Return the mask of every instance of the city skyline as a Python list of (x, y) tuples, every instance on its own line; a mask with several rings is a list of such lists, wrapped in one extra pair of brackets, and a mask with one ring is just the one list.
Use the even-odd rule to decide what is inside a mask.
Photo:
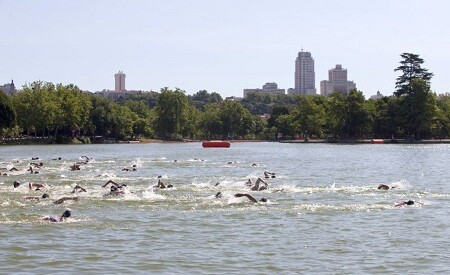
[(187, 2), (178, 0), (160, 1), (134, 1), (125, 5), (122, 1), (24, 1), (0, 0), (0, 29), (3, 36), (0, 54), (0, 83), (4, 84), (13, 79), (17, 88), (37, 80), (76, 85), (92, 92), (115, 88), (110, 75), (120, 70), (127, 72), (127, 90), (158, 90), (164, 87), (184, 89), (190, 95), (202, 90), (219, 93), (224, 97), (242, 95), (242, 88), (261, 87), (262, 83), (273, 82), (286, 89), (294, 87), (293, 61), (301, 50), (311, 52), (315, 62), (315, 89), (319, 91), (319, 81), (327, 79), (328, 70), (336, 64), (344, 64), (351, 72), (352, 78), (367, 99), (378, 91), (385, 95), (392, 95), (399, 72), (393, 72), (401, 60), (400, 54), (404, 52), (416, 53), (425, 60), (424, 67), (434, 74), (431, 84), (432, 90), (441, 93), (450, 92), (450, 83), (447, 78), (450, 55), (446, 48), (450, 43), (450, 37), (443, 35), (450, 22), (446, 12), (450, 7), (448, 1), (384, 0), (367, 2), (354, 0), (342, 1), (282, 1), (216, 1), (196, 0)]

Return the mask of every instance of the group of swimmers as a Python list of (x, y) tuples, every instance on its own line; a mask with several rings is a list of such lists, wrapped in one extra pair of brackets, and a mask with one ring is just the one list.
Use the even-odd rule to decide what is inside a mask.
[[(266, 180), (276, 178), (276, 174), (272, 172), (264, 171), (263, 176), (257, 178), (254, 184), (251, 178), (245, 182), (245, 186), (251, 191), (261, 191), (269, 189), (269, 185), (262, 177)], [(109, 192), (103, 195), (106, 196), (114, 196), (126, 194), (126, 190), (127, 184), (121, 184), (117, 183), (112, 180), (109, 180), (100, 187), (105, 188), (110, 186)], [(250, 194), (244, 193), (236, 193), (233, 197), (240, 198), (246, 198), (253, 203), (264, 203), (268, 201), (264, 196), (259, 200)], [(71, 216), (70, 210), (66, 210), (61, 216), (56, 218), (47, 216), (44, 220), (55, 222), (63, 221)], [(74, 171), (80, 170), (80, 166), (89, 163), (90, 158), (86, 156), (83, 156), (83, 161), (79, 161), (68, 167)], [(46, 188), (45, 184), (30, 182), (28, 182), (28, 190), (42, 191)], [(40, 173), (36, 170), (40, 169), (45, 165), (41, 162), (31, 162), (27, 171), (34, 173)], [(163, 189), (173, 188), (174, 187), (171, 183), (166, 184), (161, 180), (162, 176), (158, 176), (158, 181), (154, 188)], [(61, 204), (67, 201), (78, 201), (80, 197), (76, 196), (74, 197), (63, 197), (58, 199), (53, 202), (55, 204)], [(50, 196), (46, 192), (41, 196), (27, 196), (23, 199), (30, 200), (39, 200), (50, 199)], [(73, 189), (71, 193), (73, 194), (87, 192), (87, 189), (77, 184)], [(406, 205), (413, 205), (416, 203), (412, 199), (395, 204), (395, 208)], [(396, 186), (389, 186), (385, 184), (380, 184), (377, 189), (384, 190), (394, 189)], [(132, 168), (125, 168), (121, 171), (136, 171), (136, 165), (133, 165)], [(14, 188), (20, 187), (21, 183), (15, 180), (13, 183)], [(218, 191), (214, 197), (218, 198), (222, 197), (222, 193)], [(20, 171), (14, 167), (9, 170), (13, 172)], [(275, 190), (275, 192), (279, 191), (283, 192), (282, 188), (281, 190)], [(34, 158), (31, 160), (36, 160), (39, 158)], [(216, 187), (221, 183), (216, 183)], [(61, 158), (57, 158), (56, 160), (61, 160)], [(254, 163), (252, 166), (256, 166)]]

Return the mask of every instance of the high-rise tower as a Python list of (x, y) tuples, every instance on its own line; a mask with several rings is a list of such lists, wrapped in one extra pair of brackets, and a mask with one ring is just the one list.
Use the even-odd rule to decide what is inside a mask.
[(321, 95), (328, 95), (334, 92), (340, 92), (347, 95), (349, 91), (356, 88), (356, 84), (352, 81), (347, 81), (347, 69), (342, 68), (343, 65), (337, 64), (335, 68), (329, 70), (328, 74), (330, 79), (324, 80), (320, 82), (320, 91)]
[(115, 91), (117, 92), (121, 91), (125, 91), (125, 79), (126, 75), (121, 71), (120, 71), (116, 74), (115, 75)]
[(299, 52), (295, 62), (295, 88), (290, 90), (290, 94), (297, 94), (312, 95), (316, 94), (315, 81), (314, 59), (312, 57), (310, 52), (305, 52), (303, 51)]

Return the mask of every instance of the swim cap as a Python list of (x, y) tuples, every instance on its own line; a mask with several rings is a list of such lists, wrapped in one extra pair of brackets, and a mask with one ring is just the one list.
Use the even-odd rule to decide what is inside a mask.
[(49, 198), (49, 195), (47, 194), (43, 194), (42, 197), (43, 199), (48, 198)]
[(263, 198), (260, 199), (261, 202), (267, 202), (267, 199), (263, 197)]
[(414, 203), (414, 201), (410, 200), (406, 201), (408, 202), (404, 202), (408, 205), (413, 205)]
[(62, 215), (61, 218), (68, 218), (72, 215), (71, 214), (70, 210), (66, 210)]

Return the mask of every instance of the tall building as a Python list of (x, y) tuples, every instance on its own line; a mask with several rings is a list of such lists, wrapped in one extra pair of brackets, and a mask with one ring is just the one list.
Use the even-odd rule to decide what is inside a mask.
[(351, 89), (356, 89), (356, 84), (352, 81), (347, 81), (347, 69), (343, 69), (341, 64), (337, 64), (335, 68), (329, 70), (328, 74), (329, 80), (324, 80), (320, 82), (320, 91), (321, 95), (328, 95), (334, 92), (340, 92), (344, 94), (348, 94)]
[(277, 83), (271, 82), (270, 83), (266, 83), (266, 84), (262, 86), (262, 89), (257, 88), (255, 89), (244, 89), (243, 92), (244, 98), (245, 98), (251, 93), (272, 94), (285, 94), (285, 89), (278, 89), (278, 87)]
[(121, 71), (120, 71), (116, 74), (115, 75), (115, 91), (117, 92), (121, 91), (125, 91), (125, 79), (126, 75)]
[(314, 59), (312, 57), (310, 52), (304, 52), (303, 51), (299, 52), (295, 62), (295, 88), (288, 90), (288, 94), (295, 94), (312, 95), (316, 94), (315, 81)]

